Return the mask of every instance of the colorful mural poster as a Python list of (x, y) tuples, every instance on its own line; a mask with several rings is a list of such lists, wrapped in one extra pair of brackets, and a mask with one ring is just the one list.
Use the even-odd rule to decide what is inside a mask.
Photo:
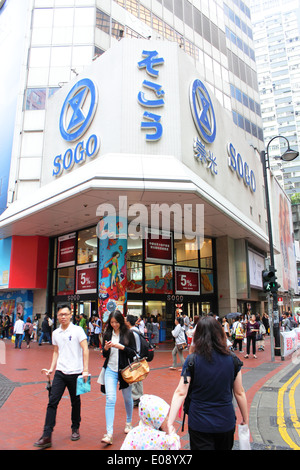
[(127, 220), (116, 217), (116, 226), (115, 237), (107, 236), (110, 234), (105, 234), (105, 228), (103, 225), (103, 231), (98, 234), (99, 238), (99, 312), (104, 324), (107, 320), (109, 312), (106, 307), (109, 300), (115, 300), (118, 310), (123, 311), (123, 307), (127, 299), (127, 294), (126, 290), (127, 284), (127, 237), (119, 236), (124, 224), (127, 224)]

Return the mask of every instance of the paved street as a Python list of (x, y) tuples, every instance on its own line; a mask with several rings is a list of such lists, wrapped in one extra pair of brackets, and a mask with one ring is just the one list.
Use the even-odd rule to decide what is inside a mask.
[[(267, 337), (265, 352), (258, 352), (258, 359), (244, 359), (243, 354), (238, 353), (244, 362), (243, 373), (243, 383), (247, 394), (250, 417), (251, 445), (253, 450), (288, 450), (300, 448), (299, 425), (297, 418), (300, 410), (300, 401), (298, 365), (289, 358), (284, 361), (279, 357), (275, 357), (275, 362), (271, 362), (269, 339)], [(52, 346), (46, 343), (39, 347), (36, 343), (31, 343), (31, 348), (27, 350), (24, 342), (21, 350), (15, 350), (11, 342), (5, 340), (5, 364), (0, 364), (0, 450), (35, 450), (33, 443), (41, 436), (47, 402), (46, 380), (41, 373), (42, 368), (49, 367), (52, 353)], [(53, 435), (53, 450), (119, 450), (124, 439), (125, 411), (121, 392), (118, 392), (116, 410), (114, 437), (113, 445), (108, 447), (100, 442), (105, 430), (105, 398), (100, 392), (99, 386), (96, 382), (103, 360), (99, 351), (90, 350), (90, 372), (92, 376), (92, 392), (82, 396), (82, 410), (81, 439), (75, 443), (70, 440), (70, 403), (67, 390), (58, 408), (57, 422)], [(156, 394), (170, 402), (180, 376), (180, 371), (170, 370), (172, 342), (161, 343), (151, 364), (151, 371), (144, 384), (144, 393)], [(187, 424), (182, 434), (179, 418), (178, 425), (182, 449), (189, 450)], [(133, 417), (133, 425), (138, 424), (138, 411), (135, 407)], [(235, 450), (239, 448), (236, 434)], [(237, 409), (237, 418), (239, 423), (239, 413)]]

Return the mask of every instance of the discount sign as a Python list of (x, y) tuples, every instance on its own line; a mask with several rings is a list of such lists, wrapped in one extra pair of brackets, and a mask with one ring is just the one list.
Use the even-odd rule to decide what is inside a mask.
[(200, 295), (200, 281), (199, 270), (195, 268), (187, 268), (175, 267), (175, 276), (176, 294), (183, 294)]
[(97, 287), (97, 263), (92, 263), (87, 265), (77, 266), (76, 287), (76, 294), (92, 293), (96, 293)]

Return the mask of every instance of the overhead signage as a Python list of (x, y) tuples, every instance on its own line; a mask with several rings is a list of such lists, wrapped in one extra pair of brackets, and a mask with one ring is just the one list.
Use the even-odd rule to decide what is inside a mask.
[[(60, 115), (59, 122), (59, 128), (62, 138), (67, 142), (74, 142), (80, 139), (86, 133), (92, 122), (97, 108), (98, 100), (98, 95), (96, 86), (92, 80), (85, 78), (78, 81), (69, 92), (63, 104)], [(94, 133), (85, 140), (81, 140), (74, 148), (70, 147), (64, 152), (55, 157), (53, 163), (53, 170), (52, 175), (58, 177), (65, 171), (70, 171), (74, 166), (83, 164), (87, 158), (92, 158), (96, 156), (100, 147), (100, 139)]]
[(228, 160), (228, 164), (231, 170), (236, 173), (237, 177), (243, 180), (246, 186), (249, 187), (254, 194), (256, 190), (256, 181), (254, 173), (249, 167), (248, 163), (243, 161), (242, 156), (237, 152), (232, 143), (227, 145), (228, 156), (229, 154)]
[(214, 109), (209, 93), (202, 81), (197, 79), (192, 82), (190, 89), (190, 104), (193, 118), (197, 129), (200, 135), (205, 142), (209, 144), (213, 143), (216, 137), (216, 121)]
[[(147, 97), (145, 92), (140, 91), (138, 94), (138, 101), (140, 105), (146, 108), (149, 108), (149, 111), (145, 111), (143, 115), (143, 120), (141, 123), (141, 130), (149, 130), (153, 129), (155, 133), (146, 133), (146, 142), (155, 142), (161, 139), (163, 134), (163, 127), (161, 122), (161, 116), (156, 109), (163, 107), (165, 103), (164, 99), (165, 93), (161, 84), (155, 80), (159, 76), (159, 72), (156, 67), (164, 64), (164, 59), (158, 57), (158, 51), (143, 51), (142, 53), (143, 59), (137, 63), (140, 70), (145, 69), (147, 74), (153, 79), (151, 81), (147, 80), (143, 80), (143, 86), (147, 91)], [(154, 109), (156, 112), (152, 112)]]

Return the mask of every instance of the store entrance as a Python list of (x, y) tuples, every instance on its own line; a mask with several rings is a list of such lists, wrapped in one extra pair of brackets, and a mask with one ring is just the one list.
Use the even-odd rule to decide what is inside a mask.
[(82, 314), (86, 320), (87, 325), (93, 315), (96, 315), (98, 311), (97, 306), (97, 300), (93, 299), (74, 299), (66, 298), (68, 299), (59, 298), (61, 299), (56, 298), (52, 305), (52, 318), (54, 321), (54, 325), (56, 329), (59, 325), (57, 318), (57, 312), (59, 305), (66, 304), (70, 306), (72, 315), (73, 323), (79, 324), (80, 316)]

